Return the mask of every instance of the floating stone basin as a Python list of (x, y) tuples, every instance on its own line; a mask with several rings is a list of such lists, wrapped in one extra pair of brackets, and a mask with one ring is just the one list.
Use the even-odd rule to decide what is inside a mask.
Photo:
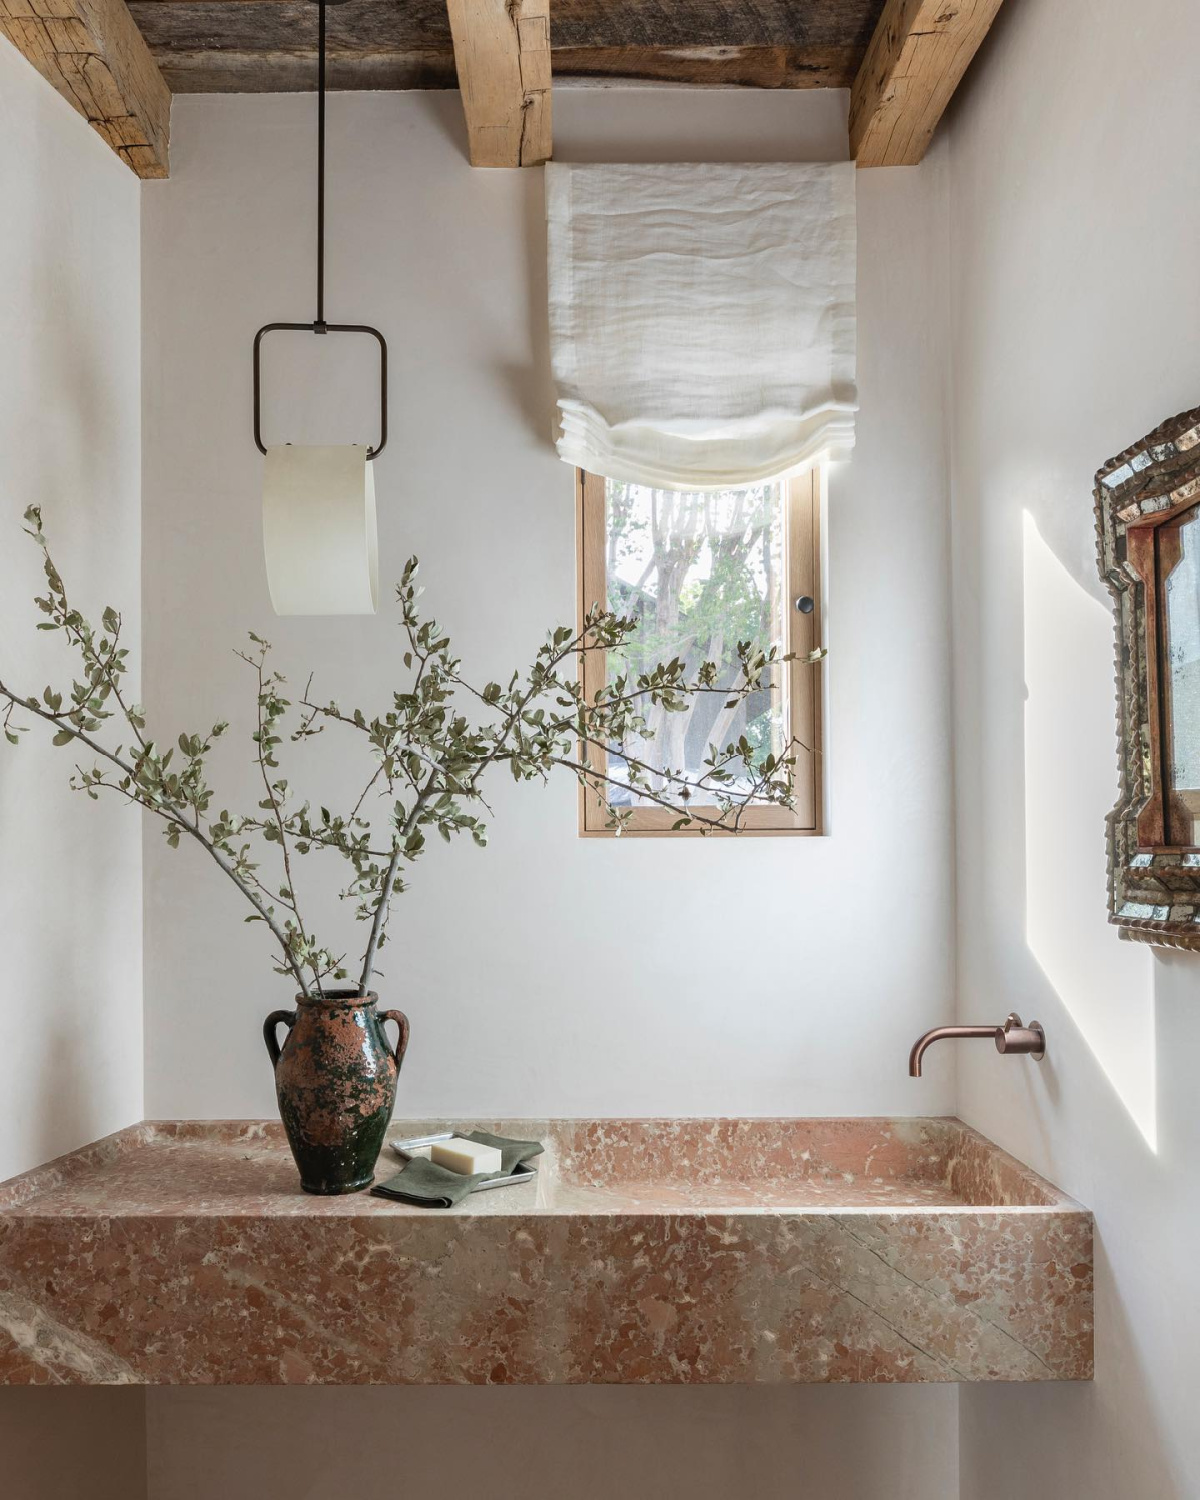
[[(535, 1181), (474, 1195), (452, 1211), (422, 1209), (372, 1197), (314, 1198), (302, 1194), (280, 1127), (272, 1122), (150, 1122), (134, 1126), (0, 1186), (0, 1384), (185, 1384), (726, 1383), (1087, 1380), (1092, 1376), (1092, 1221), (1090, 1213), (956, 1119), (453, 1121), (547, 1144)], [(396, 1122), (394, 1139), (446, 1128), (443, 1121)], [(386, 1151), (377, 1175), (395, 1170)]]

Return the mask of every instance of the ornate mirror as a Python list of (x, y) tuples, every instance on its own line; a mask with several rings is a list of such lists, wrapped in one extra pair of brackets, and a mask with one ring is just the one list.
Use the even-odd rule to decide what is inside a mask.
[(1125, 937), (1171, 947), (1200, 950), (1200, 407), (1170, 420), (1099, 470), (1095, 488), (1100, 570), (1116, 604), (1120, 797), (1108, 820), (1110, 919)]

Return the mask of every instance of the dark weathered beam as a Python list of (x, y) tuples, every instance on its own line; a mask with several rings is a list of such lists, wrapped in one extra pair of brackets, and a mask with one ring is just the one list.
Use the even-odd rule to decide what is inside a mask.
[(704, 86), (729, 86), (759, 88), (827, 88), (850, 87), (862, 50), (855, 46), (716, 45), (705, 46), (552, 49), (553, 69), (556, 78), (601, 82), (656, 81)]
[[(553, 44), (567, 48), (770, 46), (867, 48), (884, 0), (552, 0)], [(138, 0), (133, 7), (149, 38), (153, 28), (171, 28), (160, 36), (207, 35), (214, 40), (239, 33), (290, 33), (293, 44), (298, 35), (315, 47), (316, 27), (314, 9), (309, 0)], [(327, 14), (329, 40), (357, 36), (386, 48), (419, 50), (451, 42), (445, 0), (356, 0), (350, 5), (331, 6)]]
[[(161, 70), (173, 94), (204, 93), (272, 93), (311, 92), (316, 89), (316, 54), (303, 51), (263, 53), (259, 51), (221, 49), (161, 53)], [(375, 91), (458, 88), (452, 50), (448, 46), (445, 52), (378, 52), (332, 53), (328, 59), (328, 87), (333, 91)]]
[(167, 177), (171, 92), (123, 0), (0, 0), (0, 30), (141, 178)]
[(888, 0), (852, 88), (849, 124), (851, 153), (860, 166), (913, 165), (921, 161), (933, 137), (936, 126), (997, 13), (1002, 0)]
[[(551, 0), (552, 69), (556, 79), (615, 83), (627, 80), (760, 87), (850, 87), (884, 0), (606, 0)], [(131, 9), (174, 91), (288, 91), (312, 89), (315, 76), (316, 9), (305, 0), (131, 0)], [(456, 86), (446, 0), (356, 0), (328, 11), (331, 86), (336, 89), (443, 88)]]
[[(824, 49), (817, 55), (811, 50), (782, 47), (748, 47), (740, 48), (593, 48), (552, 50), (553, 77), (557, 82), (619, 85), (624, 82), (664, 82), (693, 85), (762, 88), (849, 88), (858, 67), (859, 52), (849, 49)], [(315, 89), (316, 53), (300, 50), (221, 49), (158, 51), (161, 72), (173, 93), (228, 92), (303, 92)], [(356, 50), (329, 53), (329, 87), (334, 90), (455, 89), (457, 84), (453, 53), (449, 46), (441, 51)]]

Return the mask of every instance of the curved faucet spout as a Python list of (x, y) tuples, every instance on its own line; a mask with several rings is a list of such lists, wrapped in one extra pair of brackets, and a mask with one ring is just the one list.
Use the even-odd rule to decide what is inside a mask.
[(1000, 1054), (1028, 1054), (1036, 1061), (1041, 1061), (1045, 1055), (1045, 1035), (1042, 1027), (1035, 1021), (1026, 1026), (1014, 1011), (1000, 1025), (957, 1025), (934, 1028), (920, 1037), (911, 1049), (909, 1060), (909, 1076), (915, 1078), (922, 1077), (922, 1060), (925, 1053), (934, 1042), (944, 1039), (992, 1038)]
[(922, 1076), (922, 1059), (925, 1053), (934, 1042), (945, 1039), (993, 1037), (1004, 1028), (993, 1025), (982, 1025), (978, 1026), (966, 1025), (959, 1026), (955, 1025), (935, 1028), (922, 1035), (911, 1048), (909, 1062), (909, 1077), (918, 1078)]

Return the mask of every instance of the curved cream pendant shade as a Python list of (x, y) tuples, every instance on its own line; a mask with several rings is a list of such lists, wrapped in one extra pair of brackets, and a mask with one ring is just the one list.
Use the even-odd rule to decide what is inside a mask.
[(378, 546), (373, 471), (366, 446), (282, 446), (266, 450), (263, 498), (263, 538), (269, 588), (274, 612), (281, 616), (374, 615), (378, 606)]

